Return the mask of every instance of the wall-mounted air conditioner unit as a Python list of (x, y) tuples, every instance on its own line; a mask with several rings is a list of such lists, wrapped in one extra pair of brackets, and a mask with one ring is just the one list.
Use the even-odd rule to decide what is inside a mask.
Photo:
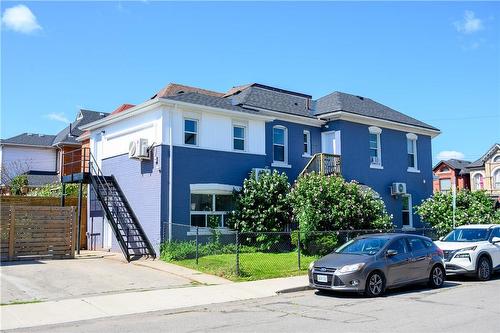
[(391, 189), (391, 195), (395, 196), (398, 195), (402, 195), (407, 193), (406, 190), (406, 183), (400, 183), (396, 182), (392, 184)]
[(255, 174), (255, 178), (257, 181), (262, 173), (266, 173), (270, 174), (271, 172), (271, 170), (266, 168), (253, 168), (252, 170)]
[(149, 150), (148, 141), (147, 139), (142, 138), (130, 142), (129, 147), (129, 158), (134, 158), (144, 160), (150, 159), (150, 154)]

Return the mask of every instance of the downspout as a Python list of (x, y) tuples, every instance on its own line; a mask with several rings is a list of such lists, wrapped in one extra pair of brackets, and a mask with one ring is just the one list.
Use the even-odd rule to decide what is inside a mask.
[[(173, 199), (172, 201), (173, 183), (172, 185), (173, 177), (173, 110), (170, 110), (169, 115), (169, 186), (168, 193), (169, 199), (168, 197), (169, 206), (168, 221), (169, 225), (168, 230), (168, 238), (169, 242), (172, 241), (172, 205)], [(178, 107), (175, 105), (175, 110)]]

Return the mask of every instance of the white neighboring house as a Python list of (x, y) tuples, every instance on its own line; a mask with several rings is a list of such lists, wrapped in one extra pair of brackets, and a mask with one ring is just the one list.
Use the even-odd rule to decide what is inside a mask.
[(52, 146), (55, 135), (51, 135), (28, 133), (24, 133), (7, 139), (0, 140), (0, 161), (1, 187), (9, 185), (13, 178), (21, 174), (27, 174), (28, 178), (28, 184), (31, 186), (37, 186), (58, 181), (57, 171), (58, 165), (57, 148)]

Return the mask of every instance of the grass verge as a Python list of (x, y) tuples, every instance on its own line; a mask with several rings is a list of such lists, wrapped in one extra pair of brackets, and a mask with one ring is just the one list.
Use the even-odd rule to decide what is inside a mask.
[(281, 277), (288, 277), (306, 274), (309, 263), (317, 257), (301, 255), (301, 270), (298, 269), (297, 252), (279, 253), (265, 253), (257, 252), (255, 253), (244, 253), (240, 254), (240, 274), (236, 275), (236, 254), (230, 254), (210, 255), (199, 258), (198, 266), (195, 259), (188, 259), (171, 262), (176, 264), (210, 274), (226, 278), (235, 281), (246, 281), (257, 280)]

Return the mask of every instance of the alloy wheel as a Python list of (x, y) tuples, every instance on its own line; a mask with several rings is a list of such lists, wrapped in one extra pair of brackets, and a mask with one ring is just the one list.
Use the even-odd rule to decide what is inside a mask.
[(369, 286), (370, 292), (374, 295), (379, 295), (382, 291), (383, 285), (383, 281), (380, 275), (376, 273), (372, 275), (369, 281)]
[(479, 268), (479, 278), (483, 280), (487, 280), (489, 278), (490, 274), (490, 267), (489, 262), (485, 259), (483, 258), (481, 261)]
[(433, 282), (435, 286), (441, 286), (444, 281), (444, 275), (442, 269), (438, 266), (434, 268), (432, 276)]

